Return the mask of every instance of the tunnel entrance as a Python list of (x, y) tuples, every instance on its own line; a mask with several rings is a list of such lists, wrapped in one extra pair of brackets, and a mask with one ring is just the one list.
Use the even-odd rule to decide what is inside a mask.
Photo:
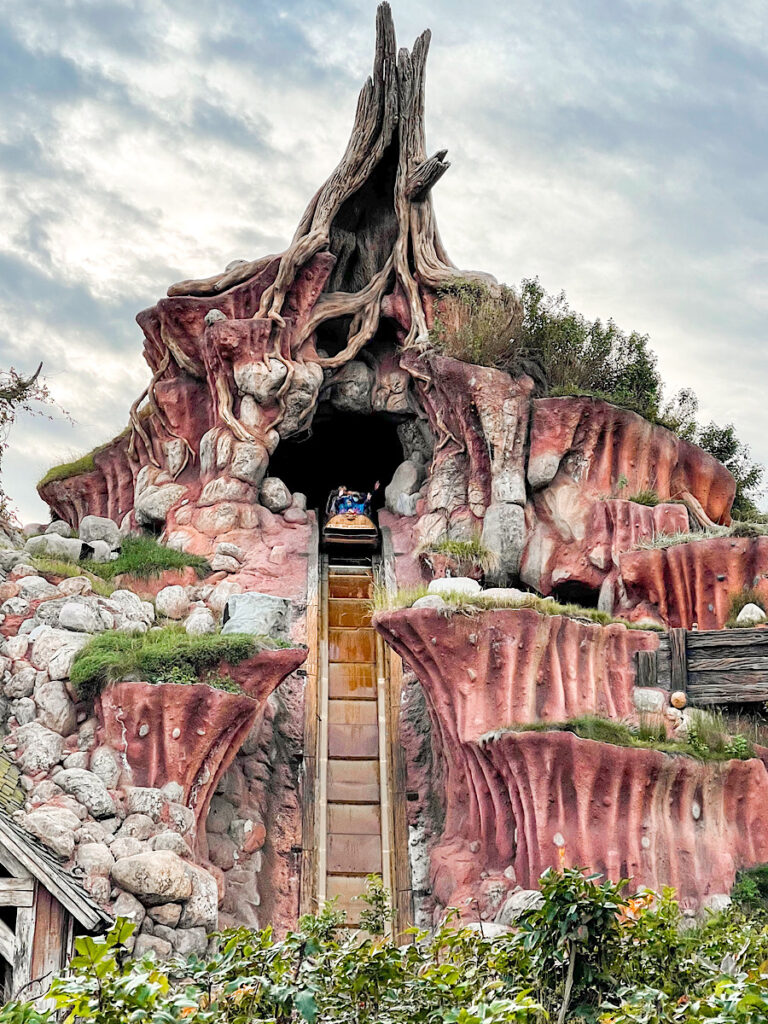
[(598, 608), (599, 591), (577, 581), (569, 580), (561, 583), (552, 589), (552, 595), (560, 604), (575, 604), (585, 608)]
[(384, 505), (384, 489), (389, 483), (395, 470), (405, 457), (397, 432), (397, 420), (384, 414), (363, 415), (337, 412), (328, 405), (321, 405), (317, 410), (311, 430), (299, 437), (282, 440), (270, 459), (269, 474), (280, 478), (292, 492), (306, 493), (308, 508), (324, 509), (329, 492), (341, 485), (362, 492), (372, 491), (376, 482), (380, 482), (379, 490), (374, 494), (373, 505), (376, 510)]

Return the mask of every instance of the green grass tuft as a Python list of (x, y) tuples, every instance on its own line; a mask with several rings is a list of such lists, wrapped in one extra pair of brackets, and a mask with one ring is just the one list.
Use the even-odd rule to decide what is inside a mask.
[(151, 683), (194, 683), (203, 682), (216, 687), (237, 690), (237, 686), (230, 680), (211, 674), (224, 660), (235, 665), (266, 647), (274, 648), (292, 646), (282, 641), (242, 634), (207, 634), (190, 637), (179, 624), (143, 633), (128, 633), (120, 631), (109, 631), (96, 636), (75, 656), (70, 678), (81, 699), (93, 699), (108, 683), (133, 678)]
[(731, 595), (729, 605), (729, 615), (724, 627), (731, 629), (746, 628), (753, 628), (751, 627), (745, 627), (736, 621), (739, 614), (745, 606), (751, 603), (757, 605), (765, 614), (766, 608), (766, 601), (763, 595), (754, 588), (746, 587), (741, 590), (736, 592)]
[(660, 499), (655, 490), (649, 489), (645, 489), (629, 496), (628, 500), (645, 506), (654, 507), (660, 503)]
[(86, 570), (81, 564), (55, 559), (38, 557), (31, 559), (31, 563), (41, 574), (69, 578), (85, 576), (91, 584), (94, 593), (104, 597), (109, 597), (115, 589), (114, 585)]
[(416, 551), (416, 556), (435, 554), (445, 555), (455, 560), (459, 568), (460, 574), (465, 574), (476, 566), (480, 567), (484, 573), (494, 571), (498, 566), (498, 557), (486, 547), (478, 537), (466, 541), (451, 539), (445, 536), (437, 540), (420, 545)]
[[(664, 627), (651, 623), (633, 623), (613, 617), (607, 613), (594, 608), (586, 608), (573, 604), (564, 604), (532, 594), (520, 599), (510, 600), (494, 597), (484, 597), (482, 591), (475, 596), (452, 591), (441, 595), (447, 606), (440, 611), (446, 615), (459, 614), (474, 614), (481, 611), (503, 609), (532, 609), (547, 616), (562, 616), (600, 625), (620, 624), (629, 629), (663, 631)], [(376, 581), (374, 585), (372, 604), (374, 612), (392, 611), (411, 607), (417, 599), (428, 594), (428, 586), (406, 587), (390, 593), (384, 585)]]
[(51, 467), (36, 486), (40, 488), (54, 481), (63, 480), (97, 469), (94, 456), (110, 447), (126, 435), (130, 428), (126, 428), (114, 438), (107, 442), (96, 447), (79, 458), (72, 461)]
[(642, 541), (637, 545), (637, 550), (658, 549), (663, 549), (680, 544), (708, 540), (723, 537), (746, 538), (754, 538), (768, 535), (768, 526), (758, 523), (747, 523), (735, 521), (730, 527), (718, 526), (709, 529), (681, 532), (670, 534), (657, 534), (653, 539)]
[(543, 722), (514, 724), (500, 730), (488, 733), (479, 739), (481, 743), (493, 742), (506, 733), (523, 732), (546, 732), (551, 731), (570, 732), (581, 738), (628, 748), (657, 750), (664, 753), (687, 756), (702, 761), (748, 760), (756, 755), (749, 740), (741, 735), (733, 736), (723, 732), (721, 728), (722, 723), (716, 715), (700, 712), (701, 722), (689, 730), (689, 734), (686, 740), (667, 739), (660, 729), (653, 730), (649, 722), (633, 728), (625, 723), (591, 715), (580, 716), (564, 722)]
[(166, 547), (150, 535), (128, 536), (123, 540), (118, 558), (112, 562), (98, 563), (88, 560), (81, 561), (80, 565), (96, 575), (108, 580), (122, 574), (127, 574), (143, 579), (160, 576), (165, 571), (179, 569), (191, 566), (201, 579), (212, 572), (209, 563), (205, 558)]

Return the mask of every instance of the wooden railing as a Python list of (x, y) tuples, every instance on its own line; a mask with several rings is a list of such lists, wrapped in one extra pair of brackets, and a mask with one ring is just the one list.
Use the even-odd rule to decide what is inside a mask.
[(744, 629), (697, 631), (673, 629), (661, 635), (659, 650), (652, 652), (640, 652), (638, 656), (636, 684), (640, 686), (654, 686), (673, 691), (680, 690), (686, 692), (690, 705), (713, 705), (768, 701), (768, 628)]

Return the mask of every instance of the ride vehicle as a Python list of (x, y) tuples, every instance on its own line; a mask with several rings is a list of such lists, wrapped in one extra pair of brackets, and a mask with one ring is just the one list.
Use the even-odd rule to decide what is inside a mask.
[(327, 501), (323, 520), (322, 539), (326, 546), (346, 545), (369, 548), (377, 548), (379, 541), (379, 532), (371, 505), (371, 494), (366, 495), (340, 487), (330, 493)]

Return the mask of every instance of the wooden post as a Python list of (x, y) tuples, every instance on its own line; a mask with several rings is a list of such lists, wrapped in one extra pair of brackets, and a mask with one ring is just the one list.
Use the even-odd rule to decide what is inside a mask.
[(310, 541), (307, 575), (307, 639), (308, 651), (304, 700), (304, 741), (302, 783), (302, 845), (299, 912), (304, 915), (316, 912), (318, 883), (316, 850), (317, 846), (316, 817), (318, 774), (318, 679), (319, 631), (319, 528), (315, 520)]
[(669, 629), (670, 667), (671, 687), (672, 691), (680, 691), (687, 692), (688, 677), (687, 666), (687, 630), (682, 628)]
[(657, 651), (637, 651), (635, 686), (640, 687), (656, 687), (658, 683), (657, 660)]

